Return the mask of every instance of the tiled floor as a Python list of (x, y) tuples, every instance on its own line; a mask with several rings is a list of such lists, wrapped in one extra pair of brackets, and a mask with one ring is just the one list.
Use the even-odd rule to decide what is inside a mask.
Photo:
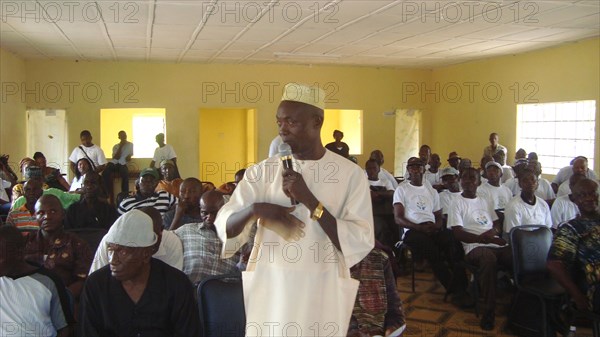
[[(511, 295), (508, 290), (499, 289), (496, 313), (496, 328), (492, 331), (484, 331), (479, 328), (479, 320), (475, 315), (474, 309), (463, 310), (443, 301), (444, 289), (434, 278), (432, 272), (417, 272), (416, 277), (416, 286), (415, 293), (412, 292), (410, 275), (399, 277), (397, 283), (407, 319), (407, 329), (403, 336), (436, 337), (460, 337), (483, 336), (516, 336), (504, 329), (510, 304)], [(577, 328), (577, 337), (583, 337), (592, 336), (591, 329)]]

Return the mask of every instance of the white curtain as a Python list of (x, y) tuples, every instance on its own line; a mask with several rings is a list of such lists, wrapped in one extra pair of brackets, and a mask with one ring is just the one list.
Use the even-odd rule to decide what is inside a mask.
[(68, 173), (68, 157), (70, 153), (67, 153), (67, 127), (66, 114), (65, 110), (60, 110), (48, 109), (46, 110), (27, 110), (27, 116), (28, 120), (27, 125), (27, 155), (33, 158), (33, 154), (38, 151), (43, 153), (47, 160), (47, 166), (49, 166), (60, 169), (62, 173)]
[(419, 141), (419, 131), (421, 120), (421, 111), (414, 109), (397, 109), (395, 113), (395, 155), (394, 176), (405, 176), (406, 163), (410, 157), (418, 157)]

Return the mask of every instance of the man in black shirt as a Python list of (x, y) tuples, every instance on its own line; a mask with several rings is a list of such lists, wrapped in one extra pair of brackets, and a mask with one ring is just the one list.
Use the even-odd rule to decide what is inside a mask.
[(158, 238), (153, 231), (152, 218), (139, 210), (131, 210), (119, 218), (113, 226), (117, 226), (107, 235), (109, 258), (109, 264), (93, 273), (88, 277), (81, 300), (81, 314), (80, 321), (81, 335), (86, 336), (200, 336), (199, 314), (192, 285), (185, 274), (159, 260), (152, 258), (153, 246)]

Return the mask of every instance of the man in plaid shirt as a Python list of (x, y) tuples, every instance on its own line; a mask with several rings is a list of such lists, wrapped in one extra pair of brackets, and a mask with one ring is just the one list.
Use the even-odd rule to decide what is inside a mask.
[(237, 271), (236, 263), (239, 261), (239, 252), (227, 259), (221, 259), (222, 243), (218, 236), (214, 225), (214, 221), (219, 210), (224, 204), (223, 196), (219, 191), (212, 190), (204, 193), (200, 200), (201, 215), (204, 221), (200, 223), (192, 223), (186, 224), (176, 230), (175, 233), (180, 239), (183, 245), (183, 272), (188, 276), (192, 283), (197, 284), (208, 276), (232, 273)]

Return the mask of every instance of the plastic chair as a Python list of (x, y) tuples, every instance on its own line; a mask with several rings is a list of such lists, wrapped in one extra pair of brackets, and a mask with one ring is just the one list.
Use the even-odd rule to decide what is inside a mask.
[(202, 281), (199, 285), (197, 291), (197, 298), (198, 302), (203, 336), (217, 337), (222, 336), (244, 336), (246, 323), (242, 282), (240, 274), (229, 274), (210, 277)]
[[(550, 277), (546, 267), (547, 256), (552, 242), (552, 232), (548, 227), (542, 226), (529, 225), (515, 227), (511, 229), (510, 234), (513, 257), (513, 266), (514, 278), (517, 291), (513, 300), (513, 306), (510, 312), (514, 312), (514, 307), (521, 293), (526, 293), (534, 296), (539, 300), (542, 310), (542, 331), (540, 331), (542, 336), (548, 336), (546, 329), (548, 319), (546, 301), (553, 300), (566, 300), (566, 291), (554, 278)], [(530, 329), (532, 327), (522, 327)]]

